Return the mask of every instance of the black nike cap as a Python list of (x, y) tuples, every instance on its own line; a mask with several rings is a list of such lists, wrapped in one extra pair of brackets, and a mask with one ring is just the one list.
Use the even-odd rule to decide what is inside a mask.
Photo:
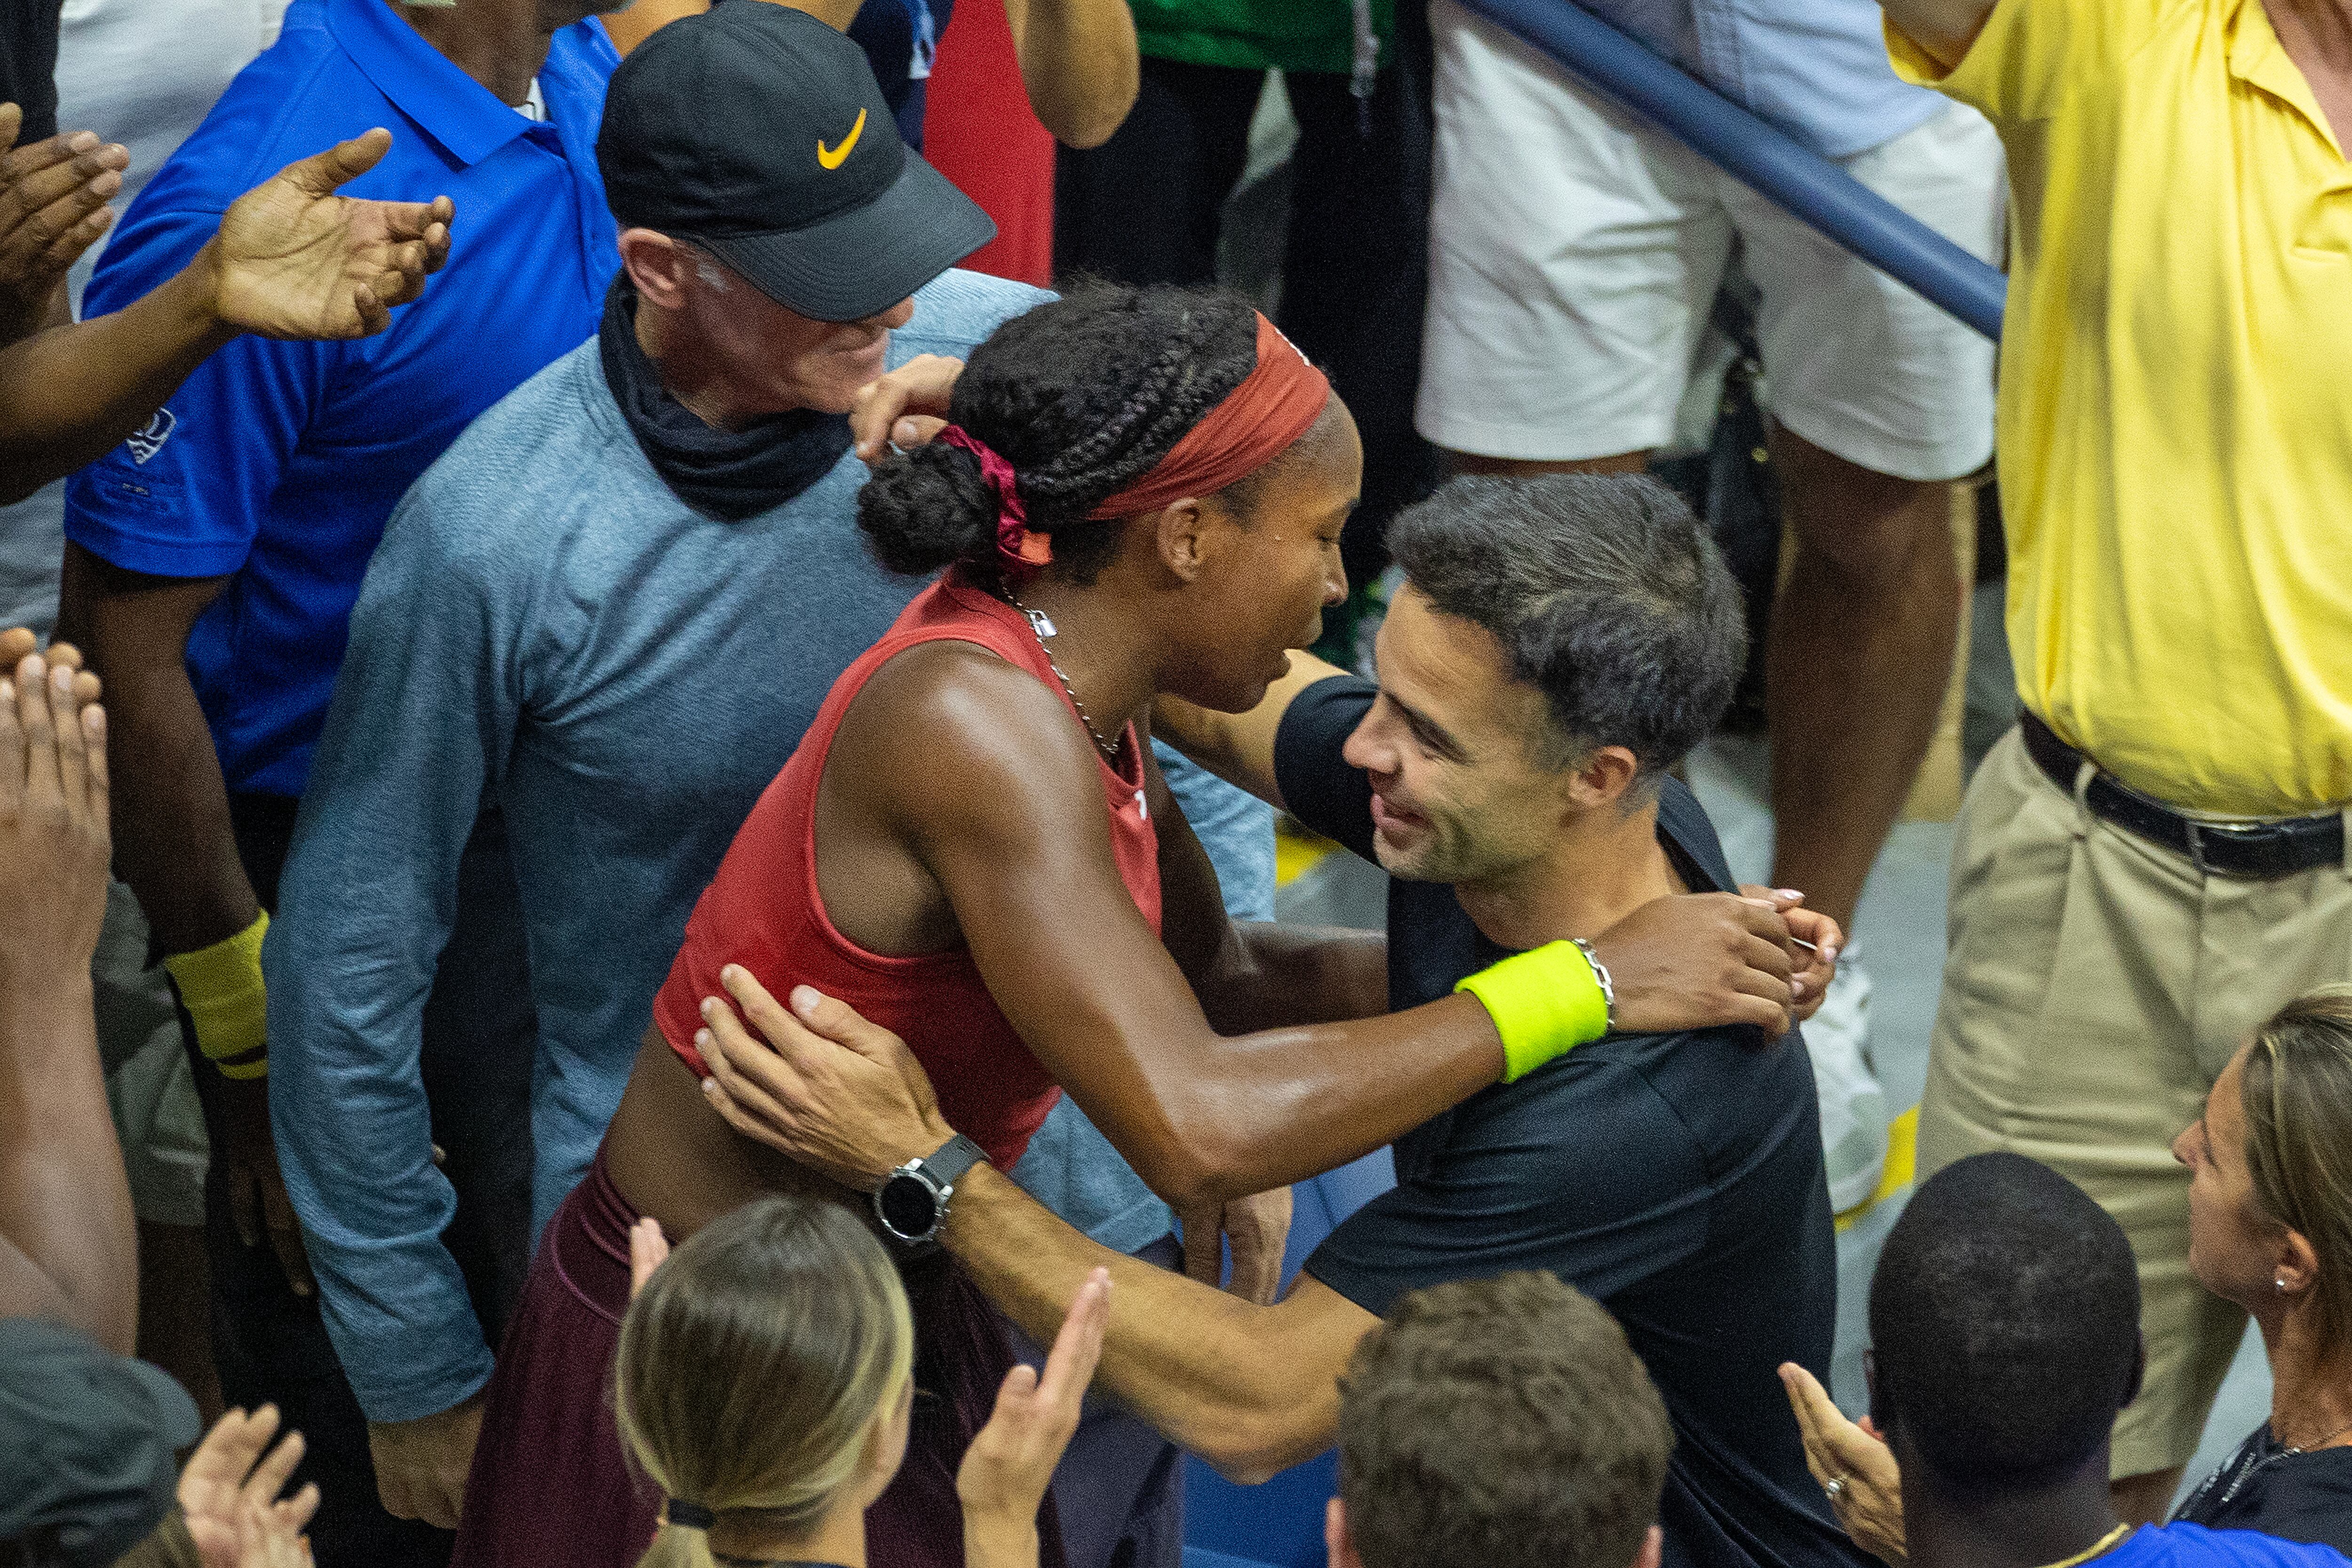
[(847, 322), (886, 311), (996, 236), (988, 215), (905, 145), (862, 48), (811, 15), (764, 0), (732, 0), (664, 26), (632, 52), (611, 79), (596, 151), (610, 207), (622, 226), (649, 228), (709, 250), (781, 305), (814, 320)]

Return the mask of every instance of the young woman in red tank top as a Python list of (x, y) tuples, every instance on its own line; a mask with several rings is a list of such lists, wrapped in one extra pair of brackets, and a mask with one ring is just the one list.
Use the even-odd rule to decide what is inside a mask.
[[(813, 984), (902, 1037), (928, 1068), (949, 1118), (1007, 1166), (1065, 1089), (1206, 1246), (1194, 1270), (1214, 1279), (1224, 1206), (1347, 1163), (1506, 1076), (1506, 1046), (1485, 1005), (1469, 994), (1389, 1016), (1381, 936), (1232, 924), (1223, 914), (1213, 873), (1143, 744), (1150, 701), (1162, 692), (1227, 712), (1252, 709), (1345, 592), (1337, 542), (1358, 490), (1361, 451), (1348, 411), (1271, 324), (1228, 293), (1102, 289), (1045, 305), (1003, 326), (955, 379), (942, 438), (881, 462), (860, 499), (860, 522), (884, 563), (908, 574), (949, 570), (838, 682), (795, 754), (754, 809), (695, 914), (595, 1168), (550, 1226), (493, 1384), (466, 1510), (543, 1510), (599, 1480), (602, 1453), (564, 1479), (525, 1451), (572, 1453), (610, 1423), (563, 1369), (588, 1353), (613, 1227), (650, 1214), (675, 1238), (766, 1191), (825, 1184), (728, 1127), (698, 1089), (698, 1005), (739, 963), (776, 994)], [(951, 1416), (932, 1437), (932, 1475), (949, 1477), (1001, 1373), (967, 1284), (951, 1273), (930, 1299), (932, 1370)], [(1701, 1021), (1683, 999), (1698, 921), (1644, 910), (1595, 943), (1616, 975), (1620, 1017), (1637, 997), (1662, 1029)], [(956, 1561), (953, 1489), (923, 1491), (924, 1462), (916, 1453), (867, 1521), (873, 1563)], [(1550, 1018), (1521, 1021), (1509, 1067), (1521, 1071), (1584, 1037)], [(1570, 948), (1546, 979), (1591, 981)], [(778, 605), (777, 615), (824, 614), (824, 605)]]

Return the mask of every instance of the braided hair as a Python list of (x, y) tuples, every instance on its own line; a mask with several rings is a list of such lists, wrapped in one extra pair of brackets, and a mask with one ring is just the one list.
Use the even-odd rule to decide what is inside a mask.
[[(1249, 301), (1231, 290), (1087, 285), (1001, 325), (971, 355), (950, 396), (950, 419), (1010, 462), (1029, 526), (1052, 535), (1055, 556), (1082, 584), (1091, 580), (1117, 548), (1117, 523), (1087, 516), (1092, 509), (1151, 469), (1213, 408), (1238, 387), (1256, 364), (1256, 316)], [(972, 454), (936, 442), (885, 460), (860, 492), (858, 520), (880, 562), (895, 572), (923, 575), (952, 563), (989, 559), (996, 537), (997, 500)]]

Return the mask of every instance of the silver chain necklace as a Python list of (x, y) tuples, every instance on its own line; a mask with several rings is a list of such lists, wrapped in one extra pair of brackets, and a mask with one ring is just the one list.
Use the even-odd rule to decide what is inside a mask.
[(1057, 635), (1054, 622), (1043, 612), (1025, 606), (1008, 585), (1003, 588), (1005, 599), (1026, 619), (1046, 661), (1094, 743), (1107, 763), (1116, 765), (1124, 739), (1106, 740), (1073, 689), (1069, 680), (1053, 656), (1047, 639)]

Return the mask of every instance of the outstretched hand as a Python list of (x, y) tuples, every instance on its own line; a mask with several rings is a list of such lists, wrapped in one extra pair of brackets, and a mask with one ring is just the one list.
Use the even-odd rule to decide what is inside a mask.
[[(940, 1116), (930, 1081), (902, 1040), (841, 1003), (804, 985), (794, 988), (789, 1012), (741, 965), (727, 965), (719, 976), (730, 998), (704, 998), (695, 1046), (712, 1073), (702, 1082), (706, 1096), (731, 1128), (851, 1188), (872, 1192), (897, 1166), (934, 1152), (954, 1134)], [(752, 1037), (745, 1019), (766, 1039)]]
[(284, 1568), (310, 1563), (310, 1549), (302, 1532), (320, 1504), (316, 1484), (307, 1484), (294, 1497), (280, 1501), (279, 1495), (306, 1450), (300, 1434), (289, 1432), (271, 1448), (280, 1421), (276, 1408), (266, 1405), (252, 1414), (232, 1409), (204, 1436), (182, 1473), (177, 1496), (187, 1529), (206, 1568)]
[(453, 205), (446, 195), (426, 203), (366, 200), (336, 195), (337, 188), (373, 168), (392, 145), (392, 132), (379, 127), (288, 167), (231, 205), (211, 245), (216, 315), (229, 327), (279, 339), (347, 339), (369, 336), (388, 327), (391, 309), (417, 299), (428, 276), (446, 261)]
[(1828, 1494), (1838, 1521), (1856, 1544), (1896, 1568), (1907, 1562), (1898, 1462), (1879, 1434), (1867, 1424), (1847, 1420), (1812, 1373), (1793, 1362), (1778, 1369), (1802, 1436), (1808, 1469)]
[(965, 1556), (970, 1568), (1034, 1568), (1037, 1559), (1036, 1515), (1054, 1472), (1078, 1424), (1085, 1394), (1098, 1361), (1108, 1318), (1109, 1270), (1097, 1267), (1078, 1290), (1041, 1373), (1025, 1363), (1013, 1367), (1002, 1384), (990, 1422), (975, 1436), (958, 1471), (957, 1489), (965, 1521)]

